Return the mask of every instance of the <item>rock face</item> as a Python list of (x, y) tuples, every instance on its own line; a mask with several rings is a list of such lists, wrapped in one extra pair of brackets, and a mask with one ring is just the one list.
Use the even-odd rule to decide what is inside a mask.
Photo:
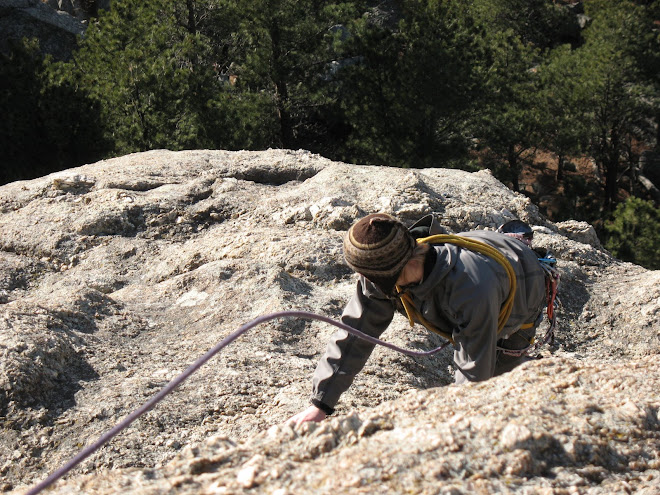
[(7, 44), (10, 40), (19, 40), (25, 37), (38, 39), (42, 52), (53, 55), (58, 60), (70, 60), (73, 51), (77, 45), (76, 37), (84, 32), (84, 24), (70, 14), (74, 11), (69, 12), (58, 10), (39, 0), (0, 0), (0, 51), (7, 52), (9, 48)]
[[(515, 217), (534, 225), (536, 246), (552, 250), (562, 271), (560, 326), (556, 342), (542, 351), (544, 357), (485, 383), (457, 387), (452, 384), (451, 350), (429, 358), (409, 358), (378, 347), (331, 421), (296, 429), (280, 424), (307, 404), (311, 374), (333, 328), (318, 322), (281, 319), (259, 326), (229, 346), (167, 398), (57, 484), (54, 493), (496, 493), (657, 493), (660, 489), (660, 424), (658, 420), (660, 377), (660, 274), (611, 259), (585, 223), (548, 223), (526, 197), (512, 193), (488, 173), (438, 169), (410, 170), (341, 164), (303, 151), (270, 150), (261, 152), (153, 151), (101, 162), (0, 187), (0, 489), (20, 493), (90, 444), (239, 326), (265, 313), (296, 308), (338, 318), (355, 284), (354, 276), (342, 262), (341, 239), (351, 222), (370, 212), (387, 211), (408, 223), (434, 211), (448, 230), (492, 229)], [(383, 338), (414, 350), (436, 346), (441, 340), (397, 316)]]
[(54, 9), (71, 15), (82, 21), (89, 21), (91, 17), (97, 17), (100, 10), (110, 10), (110, 0), (42, 0), (43, 3)]

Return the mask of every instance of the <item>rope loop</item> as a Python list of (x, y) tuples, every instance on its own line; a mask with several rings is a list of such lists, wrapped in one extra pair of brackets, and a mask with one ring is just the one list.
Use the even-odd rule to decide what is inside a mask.
[(375, 345), (380, 345), (409, 356), (428, 356), (438, 353), (450, 344), (449, 342), (428, 351), (414, 351), (402, 348), (393, 344), (368, 335), (345, 324), (325, 316), (303, 311), (282, 311), (261, 316), (245, 324), (225, 338), (170, 382), (147, 402), (132, 412), (112, 428), (105, 433), (95, 442), (82, 450), (65, 464), (51, 474), (44, 480), (26, 492), (25, 495), (36, 495), (54, 483), (61, 478), (141, 416), (155, 407), (161, 400), (224, 348), (249, 330), (263, 323), (280, 318), (299, 318), (319, 321), (333, 325)]
[[(499, 334), (506, 324), (512, 312), (515, 295), (517, 287), (516, 274), (511, 264), (505, 256), (497, 249), (483, 242), (473, 239), (456, 235), (444, 234), (439, 234), (428, 237), (417, 239), (417, 244), (438, 244), (449, 243), (484, 255), (493, 259), (503, 267), (507, 275), (509, 282), (509, 293), (501, 308), (498, 318), (498, 328), (497, 333)], [(438, 328), (426, 320), (415, 307), (410, 296), (404, 292), (397, 286), (397, 295), (399, 296), (411, 326), (414, 326), (415, 321), (419, 322), (430, 331), (439, 335), (453, 343), (452, 335)]]

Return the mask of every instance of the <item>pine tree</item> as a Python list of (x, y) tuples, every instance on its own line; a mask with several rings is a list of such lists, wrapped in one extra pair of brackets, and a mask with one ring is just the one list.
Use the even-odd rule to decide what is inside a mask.
[(276, 139), (273, 144), (287, 148), (318, 146), (318, 140), (327, 139), (330, 131), (326, 112), (332, 114), (335, 103), (331, 73), (338, 56), (337, 46), (347, 34), (346, 24), (360, 12), (360, 6), (353, 2), (338, 3), (327, 1), (305, 0), (249, 0), (242, 3), (239, 29), (236, 35), (245, 41), (245, 49), (234, 62), (237, 76), (237, 88), (242, 93), (259, 91), (269, 96), (277, 123)]
[[(212, 52), (206, 38), (192, 26), (180, 22), (178, 4), (160, 0), (112, 2), (110, 11), (103, 13), (89, 28), (80, 43), (81, 47), (73, 62), (60, 66), (60, 77), (71, 79), (100, 102), (103, 111), (102, 117), (117, 154), (160, 148), (178, 149), (213, 146), (218, 144), (217, 128), (226, 128), (230, 125), (218, 111), (221, 105), (211, 105), (226, 89), (213, 70)], [(210, 138), (212, 126), (216, 135)]]
[(400, 3), (399, 22), (379, 24), (368, 15), (352, 26), (352, 36), (347, 45), (346, 61), (336, 76), (339, 81), (338, 96), (348, 133), (344, 155), (346, 159), (367, 163), (414, 167), (445, 166), (453, 159), (465, 158), (468, 147), (465, 125), (479, 98), (482, 82), (480, 61), (484, 58), (484, 47), (480, 42), (482, 35), (473, 24), (466, 8), (457, 3), (448, 2), (408, 0)]
[(116, 3), (88, 29), (73, 63), (61, 66), (62, 77), (68, 77), (102, 103), (104, 122), (118, 154), (155, 148), (178, 149), (200, 147), (261, 149), (270, 146), (293, 147), (312, 147), (327, 134), (324, 111), (334, 104), (327, 75), (331, 68), (338, 28), (344, 20), (357, 14), (353, 3), (246, 0), (239, 3), (229, 0), (188, 0), (181, 2), (124, 0)]
[(604, 0), (591, 0), (586, 4), (587, 12), (594, 20), (585, 33), (585, 44), (574, 52), (581, 70), (579, 83), (587, 94), (584, 115), (589, 130), (590, 152), (600, 168), (605, 179), (604, 196), (604, 207), (611, 211), (617, 203), (619, 183), (622, 168), (628, 166), (638, 158), (631, 153), (633, 140), (648, 140), (651, 129), (649, 124), (658, 113), (658, 90), (644, 80), (639, 62), (635, 55), (648, 34), (648, 20), (641, 9), (629, 1), (611, 2)]
[(562, 128), (564, 124), (554, 120), (556, 116), (550, 111), (549, 94), (543, 92), (543, 81), (539, 69), (549, 49), (565, 42), (579, 44), (579, 27), (572, 8), (562, 3), (543, 0), (473, 0), (471, 4), (476, 21), (483, 27), (485, 44), (489, 47), (490, 58), (486, 61), (485, 79), (486, 83), (479, 110), (472, 119), (470, 127), (476, 142), (482, 163), (494, 170), (496, 175), (510, 185), (516, 191), (520, 190), (519, 178), (524, 165), (533, 162), (538, 149), (549, 141), (547, 134), (554, 134), (553, 143), (564, 149), (568, 144)]
[(539, 80), (535, 67), (538, 59), (538, 53), (535, 48), (522, 42), (511, 30), (501, 33), (493, 33), (489, 35), (493, 57), (488, 72), (485, 96), (482, 100), (482, 108), (475, 118), (473, 128), (484, 157), (484, 163), (495, 170), (496, 176), (509, 183), (514, 191), (520, 191), (519, 178), (524, 164), (532, 159), (541, 141), (545, 115), (538, 102)]
[(98, 105), (83, 91), (79, 91), (65, 82), (55, 80), (50, 77), (50, 59), (44, 60), (40, 53), (38, 40), (25, 40), (14, 42), (9, 54), (0, 54), (0, 154), (0, 184), (21, 179), (28, 179), (102, 158), (109, 147), (102, 134)]
[(587, 151), (589, 138), (589, 126), (583, 117), (587, 109), (586, 104), (590, 96), (589, 87), (582, 82), (581, 75), (584, 68), (580, 59), (576, 57), (570, 45), (562, 45), (551, 51), (544, 62), (539, 68), (540, 86), (538, 103), (541, 109), (548, 117), (543, 120), (542, 139), (542, 146), (557, 155), (557, 166), (556, 181), (564, 181), (564, 170), (565, 160), (569, 157), (579, 156)]
[(612, 219), (606, 223), (607, 240), (605, 245), (616, 256), (623, 260), (639, 264), (649, 269), (660, 270), (660, 208), (656, 207), (651, 201), (645, 201), (635, 197), (630, 197), (625, 202), (618, 205), (612, 215)]
[(571, 6), (566, 2), (561, 2), (545, 0), (475, 0), (472, 2), (476, 18), (491, 32), (510, 32), (523, 44), (541, 50), (545, 50), (565, 43), (576, 44), (580, 42), (579, 26), (575, 14), (575, 6)]

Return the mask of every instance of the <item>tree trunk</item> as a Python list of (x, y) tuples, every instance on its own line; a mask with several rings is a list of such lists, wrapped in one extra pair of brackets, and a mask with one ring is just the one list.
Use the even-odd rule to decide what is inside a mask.
[(195, 17), (194, 4), (194, 0), (186, 0), (186, 4), (188, 12), (188, 24), (187, 29), (190, 33), (194, 35), (197, 33)]
[(519, 178), (518, 161), (518, 157), (515, 150), (515, 145), (510, 144), (508, 148), (508, 160), (511, 173), (512, 188), (514, 192), (519, 192)]
[(619, 143), (618, 134), (615, 128), (610, 129), (610, 138), (609, 143), (605, 142), (604, 149), (607, 151), (604, 153), (605, 159), (604, 168), (605, 166), (605, 207), (607, 211), (612, 211), (616, 205), (618, 193), (618, 189), (619, 153)]
[(556, 181), (562, 181), (564, 178), (564, 163), (565, 157), (564, 159), (563, 155), (558, 155), (557, 170), (556, 177)]
[(604, 165), (606, 170), (605, 179), (605, 207), (607, 211), (613, 211), (614, 207), (615, 207), (618, 189), (618, 160), (617, 163), (607, 163)]
[(272, 22), (269, 31), (271, 42), (271, 47), (273, 60), (271, 70), (271, 75), (275, 88), (275, 100), (279, 118), (280, 128), (280, 139), (283, 148), (293, 148), (294, 144), (293, 125), (288, 106), (289, 101), (288, 88), (286, 81), (282, 74), (280, 61), (282, 54), (280, 31), (277, 22)]

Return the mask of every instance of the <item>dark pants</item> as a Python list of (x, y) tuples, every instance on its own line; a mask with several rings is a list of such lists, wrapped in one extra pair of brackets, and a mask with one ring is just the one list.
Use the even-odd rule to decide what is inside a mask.
[[(518, 331), (505, 340), (498, 341), (498, 347), (511, 350), (519, 350), (527, 348), (529, 346), (536, 334), (536, 325), (532, 328)], [(494, 377), (512, 370), (517, 366), (527, 361), (535, 359), (525, 355), (521, 356), (515, 356), (507, 355), (498, 349), (496, 360), (495, 372)]]

